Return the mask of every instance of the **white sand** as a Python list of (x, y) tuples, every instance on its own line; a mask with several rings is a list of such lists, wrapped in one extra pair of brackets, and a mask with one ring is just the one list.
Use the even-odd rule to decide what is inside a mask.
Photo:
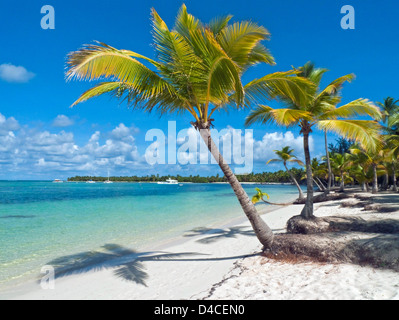
[[(54, 290), (43, 290), (37, 283), (25, 284), (7, 291), (0, 292), (0, 299), (201, 299), (205, 298), (216, 299), (399, 299), (399, 278), (398, 273), (351, 265), (323, 265), (310, 263), (288, 264), (272, 261), (253, 254), (260, 252), (261, 247), (254, 236), (247, 234), (252, 232), (248, 222), (236, 226), (216, 229), (211, 233), (193, 237), (186, 237), (180, 241), (140, 253), (136, 256), (124, 257), (117, 261), (100, 266), (97, 269), (56, 279)], [(302, 206), (289, 206), (262, 216), (274, 232), (283, 232), (287, 220), (294, 215), (299, 214)], [(117, 275), (113, 266), (130, 265), (143, 283), (126, 280)], [(354, 213), (357, 209), (339, 209), (335, 206), (321, 206), (316, 212), (317, 216)], [(163, 260), (156, 256), (167, 254), (183, 254), (173, 257), (165, 257)]]

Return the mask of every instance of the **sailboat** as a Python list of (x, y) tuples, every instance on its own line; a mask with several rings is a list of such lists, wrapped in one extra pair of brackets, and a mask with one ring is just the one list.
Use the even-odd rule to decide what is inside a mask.
[(103, 183), (107, 184), (111, 184), (114, 182), (110, 181), (109, 176), (109, 169), (108, 171), (108, 179)]

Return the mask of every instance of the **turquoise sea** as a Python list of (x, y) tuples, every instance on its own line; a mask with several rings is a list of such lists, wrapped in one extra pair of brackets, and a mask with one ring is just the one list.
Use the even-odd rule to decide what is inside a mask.
[[(39, 275), (42, 267), (52, 260), (64, 256), (98, 249), (107, 244), (115, 244), (137, 250), (180, 236), (195, 228), (221, 224), (231, 219), (245, 217), (230, 186), (226, 184), (204, 184), (162, 185), (143, 183), (121, 183), (105, 184), (31, 182), (0, 182), (0, 288), (11, 283), (24, 281)], [(250, 196), (254, 195), (254, 188), (259, 187), (270, 195), (273, 202), (286, 202), (297, 197), (297, 188), (289, 185), (243, 185)]]

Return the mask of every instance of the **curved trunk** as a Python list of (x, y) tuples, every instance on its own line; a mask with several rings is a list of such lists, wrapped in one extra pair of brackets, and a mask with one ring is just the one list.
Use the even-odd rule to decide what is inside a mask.
[(265, 248), (271, 248), (274, 236), (272, 231), (260, 216), (257, 211), (254, 205), (241, 185), (229, 166), (225, 161), (220, 153), (218, 148), (212, 139), (210, 130), (204, 125), (199, 124), (199, 130), (200, 134), (212, 155), (219, 165), (225, 176), (235, 193), (240, 203), (243, 210), (251, 224), (254, 231), (258, 239)]
[(306, 165), (307, 179), (307, 196), (306, 200), (305, 205), (301, 213), (301, 216), (306, 219), (309, 219), (314, 218), (313, 211), (313, 196), (314, 192), (313, 187), (313, 183), (311, 161), (310, 153), (309, 148), (309, 132), (303, 132), (304, 138), (304, 149)]
[(315, 185), (316, 185), (320, 192), (326, 191), (325, 190), (325, 188), (324, 188), (318, 183), (316, 179), (313, 178), (313, 181)]
[(325, 138), (325, 142), (326, 156), (328, 168), (328, 180), (326, 193), (330, 193), (332, 185), (332, 170), (331, 165), (328, 148), (327, 133), (326, 129), (324, 132)]
[(396, 168), (394, 163), (392, 163), (392, 169), (393, 175), (392, 173), (393, 183), (393, 191), (397, 192), (398, 190), (397, 183), (396, 172)]
[(286, 163), (284, 163), (284, 166), (289, 175), (290, 175), (291, 179), (296, 186), (298, 190), (299, 194), (299, 199), (304, 199), (304, 195), (302, 190), (300, 186), (294, 176), (291, 171), (287, 169)]
[(378, 193), (378, 182), (377, 169), (377, 165), (375, 164), (371, 165), (373, 166), (373, 179), (372, 192), (373, 194)]

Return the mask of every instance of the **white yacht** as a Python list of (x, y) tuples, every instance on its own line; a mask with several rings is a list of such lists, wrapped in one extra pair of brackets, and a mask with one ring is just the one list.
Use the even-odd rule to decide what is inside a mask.
[(62, 183), (65, 182), (59, 179), (56, 179), (52, 182), (55, 183)]
[(176, 185), (180, 184), (178, 182), (178, 180), (174, 180), (169, 178), (169, 179), (164, 182), (158, 182), (158, 184), (163, 185)]
[(91, 184), (95, 184), (95, 181), (91, 180), (90, 180), (85, 183)]
[(107, 184), (111, 184), (114, 182), (110, 181), (109, 176), (109, 170), (108, 172), (108, 179), (103, 183)]

